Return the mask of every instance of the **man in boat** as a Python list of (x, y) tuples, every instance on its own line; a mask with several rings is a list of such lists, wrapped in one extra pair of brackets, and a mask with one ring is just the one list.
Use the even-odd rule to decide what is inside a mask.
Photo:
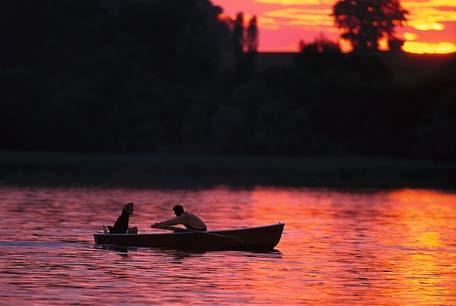
[(129, 234), (136, 234), (138, 231), (137, 227), (135, 227), (129, 228), (129, 217), (133, 214), (134, 208), (134, 204), (130, 202), (125, 204), (120, 215), (113, 226), (109, 226), (107, 227), (109, 231), (110, 234), (116, 233)]
[(184, 211), (184, 207), (181, 205), (175, 205), (173, 208), (174, 214), (175, 212), (176, 217), (159, 223), (152, 224), (151, 227), (154, 228), (159, 228), (162, 226), (183, 225), (189, 230), (196, 231), (207, 231), (207, 226), (201, 219), (195, 215)]

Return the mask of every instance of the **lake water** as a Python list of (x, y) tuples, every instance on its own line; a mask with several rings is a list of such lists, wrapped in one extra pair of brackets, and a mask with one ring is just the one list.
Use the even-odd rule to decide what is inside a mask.
[[(427, 190), (398, 190), (353, 192), (319, 189), (269, 188), (238, 189), (220, 188), (196, 190), (171, 190), (72, 188), (28, 188), (0, 187), (0, 210), (2, 234), (0, 241), (0, 304), (9, 305), (34, 304), (165, 304), (185, 305), (214, 304), (220, 305), (259, 304), (281, 305), (285, 304), (332, 305), (456, 305), (456, 194)], [(123, 202), (135, 201), (135, 213), (129, 222), (147, 233), (151, 223), (171, 217), (171, 208), (177, 202), (183, 202), (187, 209), (201, 216), (211, 229), (235, 228), (285, 222), (285, 230), (276, 252), (263, 253), (241, 252), (216, 252), (196, 253), (140, 248), (124, 250), (108, 250), (94, 245), (92, 233), (101, 229), (101, 224), (112, 224), (120, 212)]]

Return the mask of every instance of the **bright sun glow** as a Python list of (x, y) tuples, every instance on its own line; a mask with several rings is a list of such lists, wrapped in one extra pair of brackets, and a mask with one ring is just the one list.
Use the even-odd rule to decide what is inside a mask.
[(408, 41), (413, 41), (417, 39), (418, 37), (419, 36), (413, 33), (407, 32), (405, 33), (404, 34), (404, 39)]
[(449, 53), (456, 52), (456, 44), (449, 42), (444, 42), (432, 43), (413, 41), (406, 41), (402, 49), (407, 52), (423, 54), (445, 54)]
[(417, 22), (412, 22), (408, 24), (412, 26), (416, 29), (420, 31), (440, 31), (444, 30), (444, 28), (443, 24), (435, 22), (431, 22), (415, 21)]

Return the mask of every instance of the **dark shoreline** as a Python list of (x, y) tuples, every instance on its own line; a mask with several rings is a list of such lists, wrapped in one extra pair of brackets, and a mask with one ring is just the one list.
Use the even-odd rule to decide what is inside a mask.
[(439, 163), (423, 160), (404, 160), (380, 158), (347, 158), (280, 158), (246, 157), (186, 156), (126, 155), (57, 153), (0, 152), (0, 186), (18, 186), (75, 187), (80, 186), (154, 188), (202, 188), (222, 185), (235, 188), (239, 187), (246, 188), (258, 186), (311, 187), (354, 189), (403, 188), (428, 188), (448, 190), (454, 190), (456, 185), (456, 163)]

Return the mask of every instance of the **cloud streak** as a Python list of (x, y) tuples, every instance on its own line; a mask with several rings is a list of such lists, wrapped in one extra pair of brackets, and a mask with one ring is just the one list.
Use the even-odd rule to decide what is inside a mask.
[(320, 8), (286, 8), (267, 12), (264, 16), (277, 20), (280, 25), (288, 27), (333, 27), (334, 23), (330, 15), (331, 13), (330, 9), (326, 8), (318, 9)]

